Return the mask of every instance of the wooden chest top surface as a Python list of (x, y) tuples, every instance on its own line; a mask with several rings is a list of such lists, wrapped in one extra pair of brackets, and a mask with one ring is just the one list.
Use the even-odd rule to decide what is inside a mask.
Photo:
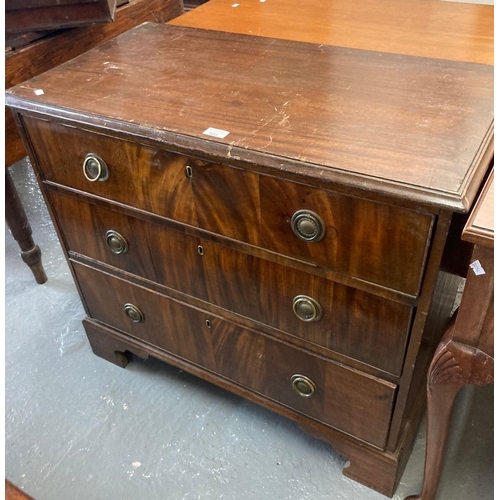
[[(482, 162), (485, 151), (491, 149), (493, 130), (493, 67), (486, 65), (424, 58), (165, 25), (145, 24), (59, 67), (8, 91), (7, 103), (15, 107), (54, 115), (85, 124), (133, 134), (217, 157), (222, 161), (259, 164), (272, 170), (290, 172), (323, 182), (331, 182), (405, 198), (458, 211), (467, 211), (487, 166)], [(227, 136), (218, 138), (203, 134), (209, 127), (230, 132)]]

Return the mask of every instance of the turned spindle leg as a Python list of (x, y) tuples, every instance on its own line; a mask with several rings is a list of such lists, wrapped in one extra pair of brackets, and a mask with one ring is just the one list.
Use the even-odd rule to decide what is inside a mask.
[(30, 268), (38, 284), (42, 284), (47, 281), (47, 277), (41, 263), (41, 252), (38, 246), (34, 242), (32, 236), (32, 231), (20, 199), (8, 170), (6, 169), (5, 195), (6, 211), (6, 222), (14, 238), (18, 243), (21, 249), (21, 256), (23, 260)]

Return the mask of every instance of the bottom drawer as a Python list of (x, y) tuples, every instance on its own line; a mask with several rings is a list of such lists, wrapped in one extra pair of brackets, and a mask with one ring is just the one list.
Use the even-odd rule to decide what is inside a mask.
[(73, 269), (91, 317), (129, 334), (134, 337), (160, 348), (288, 407), (381, 448), (385, 446), (396, 388), (393, 384), (341, 365), (236, 324), (144, 288), (73, 261)]

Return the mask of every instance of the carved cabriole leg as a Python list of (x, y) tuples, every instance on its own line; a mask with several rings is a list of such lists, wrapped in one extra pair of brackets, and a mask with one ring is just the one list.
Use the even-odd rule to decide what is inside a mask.
[(18, 243), (21, 249), (21, 256), (23, 260), (30, 268), (38, 284), (42, 284), (47, 281), (47, 277), (41, 262), (41, 252), (38, 246), (34, 242), (32, 236), (32, 231), (30, 226), (20, 199), (10, 175), (6, 168), (5, 197), (5, 212), (7, 224), (14, 238)]
[(146, 352), (119, 339), (101, 333), (101, 329), (105, 333), (108, 329), (103, 326), (96, 327), (91, 321), (84, 319), (82, 323), (84, 327), (93, 352), (98, 356), (125, 369), (130, 359), (132, 353), (146, 360), (149, 356)]
[(409, 496), (404, 500), (434, 500), (438, 487), (442, 469), (454, 401), (459, 390), (468, 383), (468, 377), (475, 355), (475, 350), (467, 346), (446, 340), (439, 345), (429, 369), (427, 391), (427, 422), (426, 451), (423, 486), (420, 495)]

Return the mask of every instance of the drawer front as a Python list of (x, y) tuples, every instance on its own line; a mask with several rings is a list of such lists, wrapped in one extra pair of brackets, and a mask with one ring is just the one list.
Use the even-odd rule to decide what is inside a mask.
[[(418, 295), (430, 239), (433, 216), (408, 209), (368, 201), (258, 174), (241, 169), (204, 162), (154, 148), (61, 125), (25, 117), (25, 123), (45, 178), (51, 181), (123, 203), (219, 234), (258, 246), (345, 274), (413, 295)], [(83, 173), (82, 166), (88, 153), (96, 153), (109, 167), (109, 177), (106, 181), (88, 182)], [(316, 234), (318, 241), (305, 241), (298, 235)]]
[[(50, 193), (50, 198), (69, 249), (224, 308), (399, 376), (403, 359), (412, 313), (411, 307), (250, 255), (152, 223), (140, 220), (57, 193)], [(294, 298), (305, 296), (296, 300), (296, 307), (310, 307), (310, 298), (320, 306), (320, 318), (315, 321), (304, 321), (310, 318), (294, 314)], [(126, 251), (116, 256), (105, 241), (109, 231), (116, 231), (128, 245)], [(201, 245), (203, 256), (198, 252)]]
[[(381, 448), (385, 445), (396, 387), (389, 383), (324, 359), (268, 337), (252, 330), (239, 327), (232, 323), (145, 289), (79, 264), (74, 263), (73, 267), (91, 317), (176, 355), (276, 401)], [(140, 309), (144, 318), (142, 322), (134, 322), (123, 312), (126, 303), (132, 303)], [(291, 380), (294, 375), (300, 375), (308, 379), (297, 384), (305, 394), (314, 388), (313, 394), (306, 397), (293, 390)]]
[[(53, 192), (47, 192), (54, 211), (57, 223), (61, 230), (68, 250), (76, 252), (91, 258), (206, 301), (208, 300), (202, 257), (198, 254), (199, 239), (159, 225), (122, 214), (113, 210), (75, 199), (70, 196)], [(114, 248), (121, 253), (114, 253), (108, 243), (108, 234), (111, 230), (126, 243), (123, 250)]]

